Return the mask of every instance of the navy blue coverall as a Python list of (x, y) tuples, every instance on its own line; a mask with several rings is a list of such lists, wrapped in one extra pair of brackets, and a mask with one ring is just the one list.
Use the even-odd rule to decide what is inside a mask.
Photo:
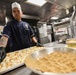
[(8, 36), (9, 40), (8, 38), (8, 43), (10, 46), (10, 50), (13, 51), (22, 49), (26, 48), (31, 47), (31, 42), (30, 37), (31, 39), (34, 35), (34, 33), (32, 29), (28, 23), (21, 21), (20, 22), (16, 20), (14, 20), (12, 21), (7, 23), (5, 27), (4, 28), (2, 35)]

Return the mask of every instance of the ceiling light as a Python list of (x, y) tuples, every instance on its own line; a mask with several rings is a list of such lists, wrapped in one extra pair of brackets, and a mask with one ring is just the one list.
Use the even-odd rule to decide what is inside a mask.
[(51, 17), (51, 19), (55, 20), (59, 18), (57, 17)]
[(70, 18), (68, 17), (61, 20), (63, 22), (70, 20)]
[(41, 6), (47, 2), (44, 0), (27, 0), (27, 2), (37, 5)]

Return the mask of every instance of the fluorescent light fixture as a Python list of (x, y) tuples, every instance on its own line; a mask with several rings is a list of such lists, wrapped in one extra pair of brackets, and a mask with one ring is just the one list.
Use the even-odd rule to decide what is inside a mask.
[(54, 20), (58, 19), (58, 17), (51, 17), (52, 20)]
[(68, 17), (66, 18), (64, 19), (66, 20), (70, 20), (70, 18)]
[(47, 2), (44, 0), (27, 0), (27, 2), (37, 5), (41, 6)]
[(62, 18), (62, 22), (64, 22), (70, 20), (70, 18), (68, 17), (63, 19)]

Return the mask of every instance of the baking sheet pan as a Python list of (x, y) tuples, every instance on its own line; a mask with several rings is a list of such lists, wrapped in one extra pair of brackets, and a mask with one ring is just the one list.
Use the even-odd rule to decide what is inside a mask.
[(3, 70), (0, 70), (0, 74), (3, 74), (10, 71), (15, 69), (25, 64), (23, 63), (15, 65)]
[[(39, 47), (33, 46), (35, 47), (32, 47), (25, 49), (20, 50), (13, 52), (8, 53), (11, 55), (12, 53), (19, 52), (19, 55), (21, 51), (21, 55), (24, 55), (20, 58), (23, 58), (23, 61), (25, 59), (27, 55), (28, 55), (34, 51), (36, 50), (40, 50), (44, 48), (43, 47)], [(15, 69), (23, 65), (24, 65), (24, 61), (20, 63), (18, 63), (15, 65), (13, 65), (7, 68), (8, 69), (4, 68), (3, 70), (0, 70), (0, 74), (3, 74), (10, 71)], [(14, 55), (13, 53), (12, 57)], [(17, 55), (16, 54), (16, 56), (17, 56)], [(11, 58), (11, 57), (10, 56), (10, 58)], [(17, 60), (18, 60), (18, 59), (17, 58)]]

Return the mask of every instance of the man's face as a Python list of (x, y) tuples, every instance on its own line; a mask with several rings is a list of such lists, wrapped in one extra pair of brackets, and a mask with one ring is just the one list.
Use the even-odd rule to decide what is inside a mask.
[(14, 8), (12, 9), (12, 13), (13, 17), (17, 20), (20, 20), (22, 16), (22, 10), (21, 12), (18, 8)]

